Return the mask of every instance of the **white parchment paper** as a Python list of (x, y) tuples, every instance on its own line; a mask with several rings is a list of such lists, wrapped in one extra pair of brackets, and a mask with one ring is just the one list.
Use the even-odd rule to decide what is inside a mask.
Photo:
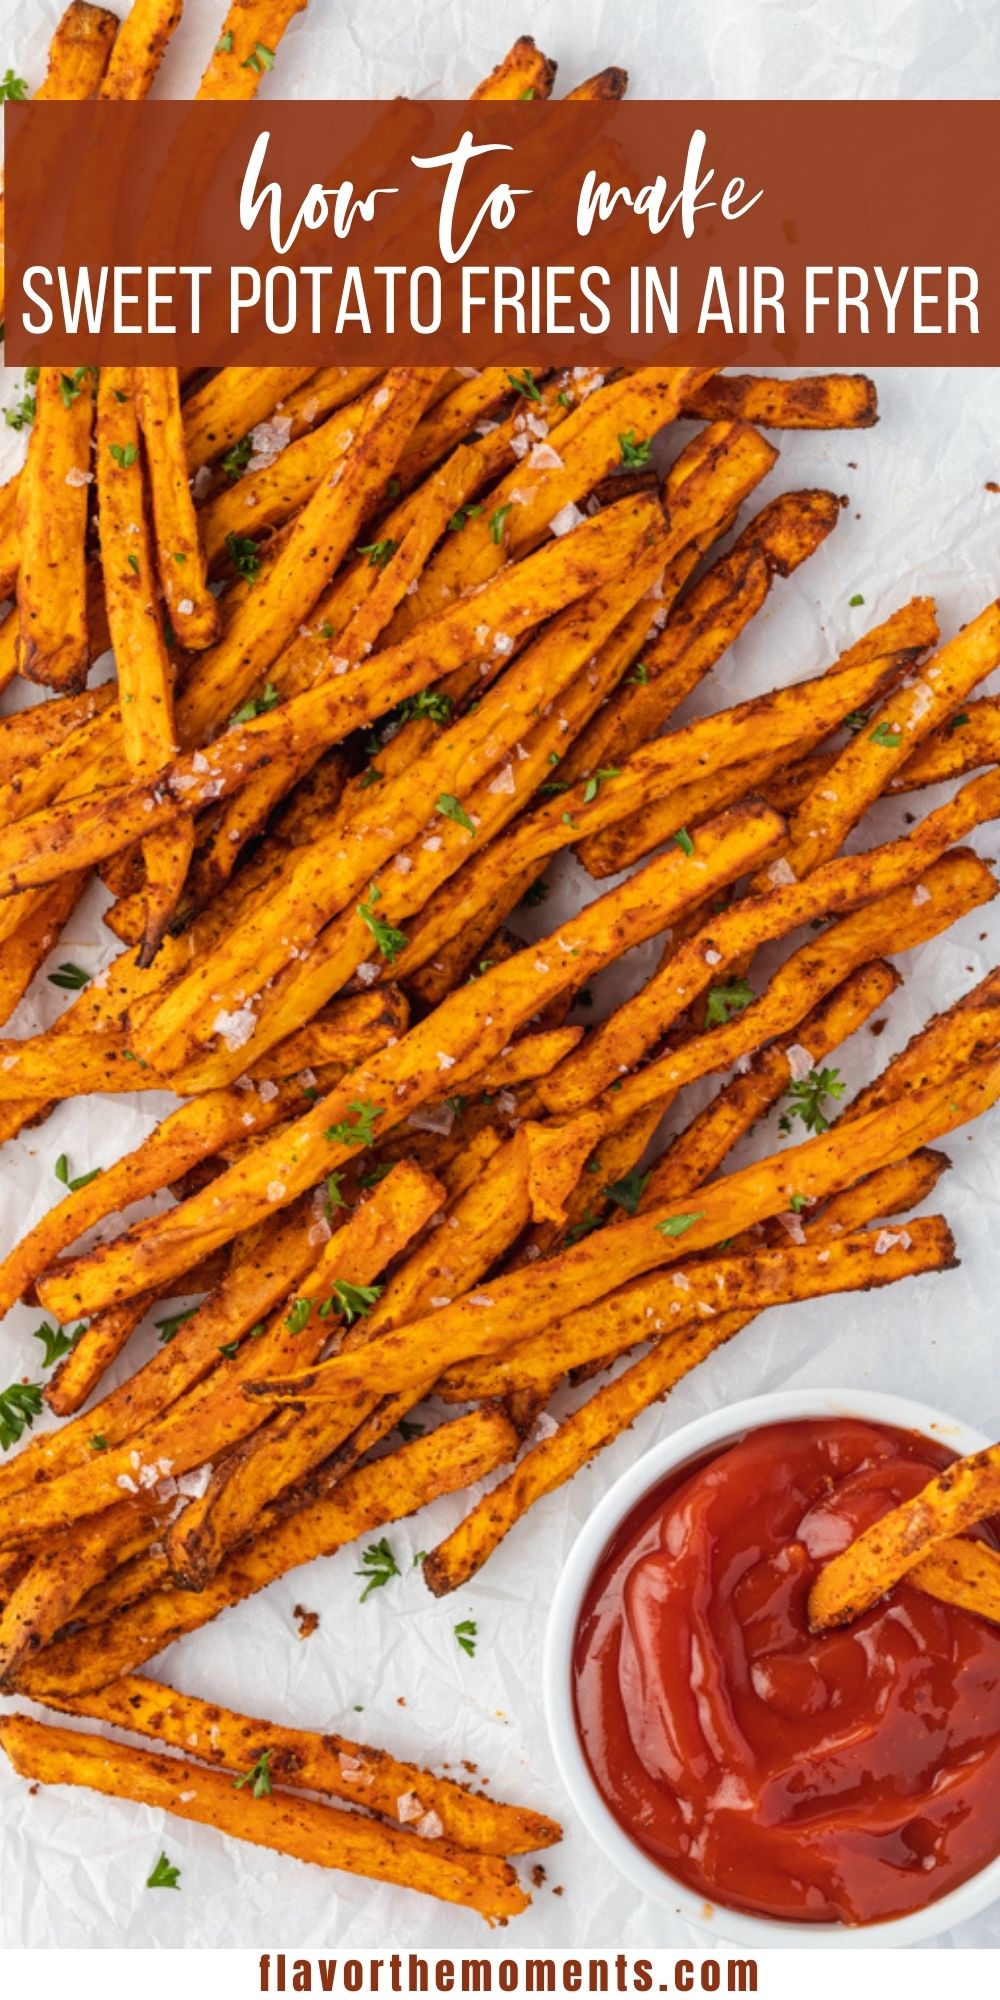
[[(911, 1394), (1000, 1435), (996, 1321), (999, 1126), (995, 1118), (951, 1140), (952, 1169), (939, 1194), (959, 1240), (961, 1269), (859, 1300), (835, 1299), (770, 1314), (703, 1366), (569, 1487), (540, 1504), (467, 1590), (436, 1604), (411, 1561), (460, 1518), (469, 1501), (461, 1495), (388, 1532), (403, 1577), (361, 1604), (352, 1551), (293, 1574), (164, 1655), (155, 1670), (190, 1691), (290, 1723), (336, 1728), (440, 1767), (473, 1760), (498, 1794), (530, 1802), (565, 1819), (565, 1843), (544, 1858), (548, 1879), (506, 1940), (522, 1945), (626, 1947), (705, 1944), (704, 1936), (626, 1887), (592, 1846), (563, 1798), (546, 1740), (539, 1690), (542, 1637), (553, 1584), (579, 1525), (619, 1472), (654, 1440), (726, 1401), (783, 1386), (874, 1387)], [(511, 19), (470, 0), (316, 0), (289, 31), (267, 89), (294, 96), (463, 95), (522, 30), (560, 60), (562, 89), (610, 61), (627, 64), (636, 96), (995, 96), (1000, 74), (996, 13), (989, 0), (909, 0), (873, 9), (869, 0), (657, 5), (657, 0), (543, 0)], [(881, 424), (869, 434), (785, 437), (779, 464), (757, 499), (797, 486), (823, 485), (849, 497), (834, 535), (801, 572), (782, 585), (691, 706), (696, 713), (811, 672), (917, 591), (934, 593), (947, 637), (1000, 590), (1000, 457), (1000, 371), (881, 371)], [(484, 1946), (481, 1921), (406, 1893), (300, 1866), (152, 1811), (74, 1791), (29, 1792), (0, 1759), (0, 1942), (7, 1946)], [(115, 1158), (137, 1142), (167, 1104), (146, 1099), (95, 1099), (66, 1107), (0, 1155), (0, 1227), (6, 1248), (59, 1194), (52, 1164), (64, 1150), (75, 1173)], [(904, 960), (905, 982), (877, 1044), (864, 1029), (837, 1059), (852, 1088), (889, 1059), (931, 1012), (951, 1002), (1000, 959), (1000, 919), (995, 905)], [(0, 0), (0, 61), (37, 84), (60, 0)], [(187, 17), (157, 85), (161, 95), (189, 93), (218, 34), (223, 0), (187, 0)], [(98, 969), (113, 954), (94, 896), (74, 916), (53, 957)], [(38, 1373), (37, 1314), (18, 1308), (0, 1331), (2, 1381)], [(550, 928), (589, 891), (588, 879), (568, 861), (534, 929)], [(38, 1030), (65, 1002), (42, 976), (15, 1020), (18, 1033)], [(150, 1894), (142, 1886), (162, 1846), (183, 1871), (181, 1894)], [(602, 1012), (655, 956), (649, 947), (597, 984)], [(1000, 1944), (1000, 1905), (946, 1939), (957, 1946)], [(867, 821), (862, 846), (901, 827), (906, 800)], [(302, 1643), (292, 1614), (297, 1603), (320, 1612), (319, 1631)], [(479, 1630), (474, 1659), (459, 1651), (452, 1627), (471, 1617)], [(8, 477), (23, 446), (0, 429), (0, 476)], [(752, 1141), (761, 1152), (778, 1144), (774, 1119)], [(145, 1330), (129, 1347), (129, 1368), (156, 1338)], [(1000, 833), (988, 827), (977, 844), (993, 857)], [(690, 1092), (675, 1116), (682, 1123), (702, 1099)], [(18, 379), (7, 374), (0, 395), (10, 403)]]

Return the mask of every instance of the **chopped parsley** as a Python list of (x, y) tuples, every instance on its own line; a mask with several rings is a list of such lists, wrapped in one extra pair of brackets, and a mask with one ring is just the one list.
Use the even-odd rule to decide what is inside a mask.
[(503, 540), (504, 526), (507, 517), (512, 510), (513, 502), (498, 507), (490, 517), (489, 526), (492, 541), (495, 546), (500, 546)]
[(357, 545), (357, 551), (358, 555), (367, 555), (370, 567), (384, 568), (400, 546), (399, 542), (390, 538), (386, 538), (367, 545)]
[(520, 375), (512, 371), (507, 370), (507, 378), (518, 394), (532, 401), (541, 402), (541, 394), (536, 382), (531, 368), (525, 368)]
[(83, 382), (90, 370), (86, 365), (76, 369), (72, 375), (61, 373), (59, 379), (59, 386), (60, 394), (63, 405), (67, 409), (71, 408), (81, 393)]
[(124, 444), (110, 444), (109, 453), (113, 460), (120, 469), (129, 469), (136, 463), (138, 455), (138, 448), (134, 441), (129, 441)]
[(849, 608), (855, 608), (864, 605), (865, 601), (864, 596), (859, 593), (855, 593), (848, 599)]
[(631, 1216), (636, 1213), (643, 1194), (650, 1178), (649, 1172), (643, 1173), (636, 1168), (618, 1180), (604, 1186), (603, 1192), (613, 1203), (623, 1209), (625, 1213)]
[(636, 663), (632, 671), (626, 678), (626, 685), (646, 686), (649, 682), (649, 670), (645, 663), (641, 661)]
[(588, 779), (585, 785), (583, 795), (583, 804), (589, 804), (597, 797), (601, 784), (607, 780), (614, 778), (621, 774), (619, 767), (607, 767), (599, 769)]
[(462, 826), (474, 836), (476, 831), (475, 824), (462, 805), (460, 800), (453, 795), (442, 793), (436, 801), (436, 812)]
[(481, 504), (467, 503), (455, 511), (448, 523), (448, 530), (453, 533), (462, 532), (466, 526), (469, 520), (481, 514), (483, 510)]
[(694, 844), (690, 834), (686, 828), (680, 828), (673, 836), (673, 841), (689, 859), (694, 855)]
[(670, 1217), (655, 1225), (658, 1232), (669, 1238), (679, 1237), (685, 1233), (703, 1218), (703, 1212), (680, 1213), (680, 1214)]
[(794, 1118), (799, 1116), (807, 1131), (820, 1135), (829, 1129), (829, 1120), (825, 1113), (826, 1099), (840, 1099), (844, 1094), (846, 1086), (837, 1068), (814, 1069), (804, 1077), (793, 1082), (787, 1093), (789, 1109), (779, 1120), (779, 1129), (786, 1134), (791, 1131)]
[(229, 448), (221, 460), (221, 466), (230, 481), (235, 481), (241, 477), (253, 452), (252, 438), (247, 434)]
[(262, 75), (266, 72), (273, 70), (275, 63), (275, 54), (268, 46), (258, 41), (250, 55), (244, 60), (241, 66), (255, 71), (258, 75)]
[(165, 1852), (161, 1852), (146, 1882), (146, 1887), (152, 1889), (179, 1889), (180, 1868), (171, 1864)]
[(456, 1624), (453, 1628), (454, 1635), (458, 1645), (468, 1656), (474, 1657), (476, 1649), (477, 1635), (477, 1625), (475, 1621), (467, 1619)]
[(227, 30), (222, 35), (215, 48), (215, 54), (231, 53), (233, 49), (233, 43), (234, 39), (232, 30)]
[(57, 1179), (72, 1193), (76, 1192), (85, 1187), (98, 1177), (102, 1170), (98, 1167), (84, 1174), (74, 1177), (70, 1176), (67, 1154), (61, 1154), (55, 1163), (54, 1172)]
[(300, 1333), (305, 1327), (310, 1318), (312, 1310), (312, 1300), (304, 1297), (295, 1300), (289, 1312), (285, 1318), (285, 1325), (293, 1335)]
[(884, 748), (893, 749), (898, 748), (902, 741), (902, 731), (883, 721), (877, 725), (875, 729), (871, 731), (869, 740)]
[(0, 1393), (0, 1449), (7, 1451), (19, 1440), (26, 1429), (32, 1428), (35, 1419), (42, 1411), (42, 1388), (40, 1384), (16, 1383)]
[(357, 912), (369, 930), (380, 953), (391, 964), (405, 950), (407, 943), (406, 933), (376, 914), (374, 906), (382, 899), (380, 891), (373, 882), (369, 887), (368, 900), (357, 906)]
[(33, 1337), (43, 1344), (42, 1366), (47, 1370), (72, 1350), (84, 1329), (82, 1322), (70, 1334), (43, 1321), (33, 1332)]
[(808, 1206), (808, 1198), (805, 1194), (795, 1193), (791, 1195), (789, 1202), (789, 1207), (792, 1212), (796, 1214), (800, 1213)]
[(25, 79), (18, 77), (9, 66), (0, 82), (0, 102), (21, 101), (27, 96), (28, 85)]
[(168, 1345), (174, 1339), (182, 1324), (192, 1317), (197, 1310), (197, 1306), (191, 1306), (175, 1314), (156, 1321), (154, 1325), (159, 1335), (159, 1344)]
[(343, 1280), (334, 1280), (333, 1293), (340, 1311), (343, 1315), (347, 1325), (352, 1325), (357, 1319), (368, 1316), (382, 1294), (383, 1287), (378, 1285), (358, 1286)]
[(734, 981), (710, 988), (707, 998), (705, 1019), (708, 1027), (723, 1025), (735, 1014), (743, 1011), (756, 997), (746, 978), (741, 978)]
[(225, 548), (235, 571), (248, 582), (252, 583), (257, 578), (261, 566), (258, 545), (254, 539), (229, 532), (225, 539)]
[(946, 729), (946, 733), (949, 737), (958, 729), (964, 726), (968, 726), (970, 722), (970, 718), (967, 712), (961, 710), (948, 721)]
[(230, 717), (227, 727), (236, 726), (247, 723), (271, 711), (280, 704), (281, 697), (280, 693), (269, 680), (260, 695), (248, 698)]
[(384, 1115), (384, 1107), (374, 1106), (363, 1100), (354, 1100), (349, 1103), (349, 1109), (357, 1114), (355, 1123), (343, 1121), (326, 1128), (325, 1137), (328, 1142), (362, 1146), (373, 1144), (375, 1137), (375, 1121)]
[(866, 725), (870, 719), (871, 710), (856, 709), (847, 714), (844, 718), (844, 726), (853, 734), (859, 733)]
[(365, 1586), (358, 1600), (363, 1604), (374, 1590), (384, 1587), (394, 1577), (398, 1577), (401, 1573), (387, 1539), (383, 1536), (379, 1541), (364, 1550), (361, 1559), (362, 1567), (353, 1573), (364, 1580)]
[(79, 991), (90, 983), (92, 976), (73, 962), (65, 962), (60, 964), (56, 972), (47, 975), (48, 981), (56, 987), (64, 990)]
[(644, 469), (650, 462), (652, 447), (651, 439), (636, 439), (634, 429), (618, 435), (622, 466), (630, 470)]
[(270, 1774), (270, 1761), (273, 1754), (271, 1749), (262, 1752), (250, 1769), (233, 1781), (234, 1789), (240, 1789), (249, 1783), (251, 1791), (254, 1800), (271, 1795), (273, 1789)]

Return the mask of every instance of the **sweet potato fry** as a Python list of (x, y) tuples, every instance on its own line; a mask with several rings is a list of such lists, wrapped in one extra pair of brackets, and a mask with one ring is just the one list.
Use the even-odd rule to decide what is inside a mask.
[(57, 26), (49, 46), (46, 74), (34, 97), (36, 101), (54, 100), (63, 101), (82, 100), (94, 95), (104, 74), (119, 28), (119, 17), (110, 10), (85, 0), (71, 0)]
[(909, 1581), (943, 1602), (958, 1606), (1000, 1624), (1000, 1552), (982, 1540), (957, 1536), (941, 1542), (909, 1572)]
[(28, 461), (18, 489), (18, 534), (20, 554), (17, 587), (20, 670), (26, 677), (58, 690), (75, 691), (83, 686), (89, 661), (85, 546), (94, 402), (94, 370), (65, 370), (47, 366), (40, 369), (36, 394), (36, 415), (30, 438)]
[(37, 1551), (29, 1568), (10, 1594), (0, 1615), (0, 1687), (14, 1677), (20, 1662), (44, 1645), (67, 1623), (81, 1598), (121, 1563), (144, 1549), (169, 1516), (165, 1506), (132, 1508), (119, 1498), (119, 1502), (70, 1533), (54, 1535)]
[[(718, 771), (732, 760), (737, 771), (747, 743), (768, 736), (775, 758), (781, 754), (779, 745), (837, 726), (844, 692), (860, 679), (881, 674), (881, 656), (866, 665), (835, 672), (699, 720), (642, 747), (621, 766), (608, 766), (520, 818), (513, 830), (453, 879), (427, 905), (413, 928), (408, 951), (401, 954), (396, 968), (402, 977), (439, 950), (446, 937), (474, 922), (485, 902), (494, 914), (500, 901), (493, 889), (494, 880), (518, 885), (529, 867), (536, 871), (548, 856), (585, 834), (585, 851), (619, 824), (630, 825), (634, 801), (644, 800), (639, 817), (648, 824), (662, 790), (667, 796), (673, 832), (690, 842), (677, 804), (691, 792), (690, 782), (676, 789), (679, 774), (696, 768), (710, 773), (711, 788), (719, 787)], [(614, 1038), (610, 1026), (580, 1052), (579, 1068), (596, 1068), (598, 1052)], [(654, 982), (634, 1004), (643, 1011), (654, 997)], [(614, 1074), (625, 1057), (616, 1051)], [(742, 776), (733, 789), (743, 797)]]
[[(580, 844), (580, 859), (596, 879), (615, 873), (671, 836), (678, 825), (694, 825), (704, 813), (722, 809), (723, 801), (712, 787), (713, 770), (703, 791), (688, 779), (674, 796), (651, 802), (650, 809), (594, 835)], [(677, 632), (669, 624), (653, 657), (662, 659), (662, 675), (653, 674), (652, 687), (626, 685), (615, 699), (622, 713), (614, 731), (607, 722), (586, 754), (601, 761), (615, 761), (626, 732), (630, 743), (638, 730), (641, 741), (654, 733), (663, 715), (688, 692), (686, 609), (679, 607)], [(834, 673), (884, 662), (884, 687), (891, 687), (938, 635), (932, 602), (917, 598), (850, 648), (827, 672)], [(706, 634), (713, 653), (719, 618), (724, 643), (732, 605), (742, 604), (744, 586), (738, 580), (731, 598), (724, 593), (718, 611), (714, 601), (717, 589), (727, 593), (727, 582), (721, 566), (708, 574), (687, 601), (695, 610), (705, 594)], [(762, 740), (751, 749), (741, 777), (734, 772), (739, 797), (767, 785), (767, 778), (784, 762), (785, 752)], [(702, 645), (700, 622), (695, 624), (696, 645)], [(659, 691), (664, 685), (668, 699), (664, 710)], [(869, 704), (867, 699), (856, 706), (858, 713)]]
[(39, 967), (57, 940), (60, 930), (74, 908), (84, 886), (85, 877), (69, 876), (35, 898), (26, 899), (30, 904), (22, 923), (0, 943), (0, 1021), (6, 1021), (26, 991)]
[(823, 1567), (810, 1590), (808, 1610), (814, 1631), (850, 1623), (912, 1571), (940, 1543), (961, 1534), (1000, 1509), (1000, 1448), (999, 1444), (955, 1461), (929, 1481), (915, 1496), (892, 1509)]
[(628, 86), (628, 72), (617, 66), (608, 66), (566, 94), (566, 101), (617, 101), (625, 96)]
[(557, 67), (555, 62), (544, 56), (530, 36), (521, 36), (487, 78), (471, 92), (471, 99), (494, 100), (547, 99), (551, 94)]
[(220, 35), (196, 93), (196, 99), (249, 100), (255, 95), (263, 78), (275, 67), (275, 56), (285, 32), (293, 18), (306, 7), (308, 0), (231, 0)]
[[(511, 1475), (484, 1497), (452, 1534), (425, 1558), (424, 1579), (436, 1595), (448, 1594), (475, 1574), (502, 1539), (537, 1499), (563, 1484), (693, 1368), (747, 1325), (751, 1315), (733, 1313), (694, 1325), (688, 1333), (664, 1339), (565, 1419), (555, 1432), (527, 1452)], [(898, 1168), (885, 1187), (884, 1176), (876, 1173), (840, 1200), (846, 1228), (885, 1212), (885, 1197), (894, 1205), (901, 1193), (908, 1202), (914, 1188), (900, 1188)], [(806, 1239), (827, 1237), (824, 1247), (832, 1247), (826, 1213), (815, 1223), (806, 1224)], [(903, 1181), (914, 1179), (908, 1160), (904, 1165)]]
[[(898, 795), (968, 774), (981, 766), (1000, 762), (1000, 697), (989, 696), (967, 703), (918, 746), (884, 788), (887, 795)], [(778, 771), (760, 786), (782, 812), (794, 812), (835, 763), (838, 752), (826, 751)]]
[(682, 414), (711, 421), (722, 418), (737, 419), (770, 428), (826, 430), (868, 428), (878, 421), (877, 393), (874, 383), (863, 375), (813, 374), (790, 380), (746, 375), (716, 374), (684, 403)]
[[(660, 518), (656, 502), (625, 502), (525, 560), (419, 628), (412, 638), (385, 649), (351, 674), (328, 679), (274, 711), (235, 726), (205, 748), (179, 760), (150, 787), (108, 791), (94, 798), (32, 814), (9, 827), (3, 838), (10, 864), (0, 880), (0, 893), (36, 885), (118, 850), (170, 822), (180, 807), (191, 812), (241, 786), (276, 753), (297, 755), (340, 740), (353, 728), (374, 721), (392, 699), (417, 694), (451, 665), (492, 652), (494, 634), (501, 633), (514, 640), (525, 630), (588, 592), (620, 568), (626, 550)], [(222, 652), (225, 641), (198, 662)]]
[(250, 368), (226, 367), (183, 400), (184, 437), (189, 467), (192, 473), (224, 454), (313, 379), (315, 371), (308, 368)]
[(293, 1512), (273, 1510), (258, 1534), (227, 1558), (203, 1593), (161, 1588), (133, 1607), (41, 1651), (16, 1677), (24, 1695), (77, 1695), (104, 1686), (153, 1657), (175, 1639), (207, 1623), (228, 1606), (242, 1601), (279, 1576), (322, 1555), (330, 1556), (362, 1534), (401, 1519), (445, 1493), (462, 1489), (509, 1460), (518, 1449), (518, 1436), (502, 1412), (492, 1409), (475, 1411), (414, 1440), (376, 1462), (350, 1472), (329, 1497), (311, 1499)]
[(112, 1797), (124, 1797), (218, 1829), (234, 1837), (313, 1864), (420, 1890), (442, 1900), (478, 1910), (489, 1922), (504, 1922), (530, 1902), (509, 1865), (492, 1856), (472, 1855), (441, 1840), (430, 1841), (370, 1819), (282, 1791), (256, 1794), (248, 1805), (230, 1778), (191, 1761), (131, 1748), (102, 1737), (50, 1727), (13, 1712), (0, 1719), (0, 1744), (21, 1776), (45, 1783), (80, 1785)]
[[(649, 436), (675, 415), (682, 400), (708, 371), (652, 368), (596, 390), (559, 426), (559, 466), (534, 463), (537, 444), (486, 497), (481, 515), (467, 524), (461, 536), (449, 537), (427, 568), (399, 623), (409, 628), (440, 609), (441, 604), (498, 572), (505, 562), (530, 550), (551, 533), (549, 524), (565, 506), (578, 502), (620, 459), (619, 433), (630, 425), (637, 435)], [(750, 485), (763, 475), (757, 468), (768, 447), (747, 427), (743, 440)], [(732, 443), (730, 427), (722, 427), (718, 444)], [(521, 419), (525, 436), (529, 436), (530, 409)]]
[(133, 0), (119, 28), (98, 93), (100, 99), (137, 101), (148, 95), (169, 43), (181, 19), (184, 0)]
[[(620, 761), (660, 729), (669, 715), (693, 690), (764, 604), (775, 576), (788, 577), (817, 549), (839, 520), (840, 508), (834, 496), (819, 490), (783, 495), (763, 509), (737, 539), (730, 551), (713, 565), (673, 610), (660, 632), (649, 637), (634, 668), (572, 752), (568, 775), (575, 778)], [(842, 660), (842, 665), (861, 664), (861, 652)]]
[[(197, 1195), (167, 1214), (41, 1279), (38, 1290), (49, 1310), (75, 1317), (158, 1284), (273, 1209), (275, 1199), (286, 1202), (350, 1157), (355, 1145), (387, 1131), (433, 1094), (443, 1054), (450, 1059), (449, 1081), (455, 1088), (491, 1060), (547, 999), (578, 985), (592, 972), (662, 926), (694, 896), (742, 871), (749, 853), (775, 840), (775, 820), (748, 807), (706, 830), (694, 863), (676, 849), (560, 927), (557, 961), (529, 948), (465, 987), (381, 1056), (375, 1056), (295, 1123), (218, 1178), (209, 1197)], [(267, 1193), (276, 1185), (283, 1189), (280, 1198)]]
[(558, 1841), (562, 1829), (545, 1815), (473, 1792), (466, 1786), (394, 1757), (388, 1752), (332, 1732), (286, 1727), (238, 1713), (135, 1675), (77, 1700), (47, 1705), (155, 1739), (210, 1764), (239, 1773), (253, 1766), (264, 1751), (270, 1756), (270, 1777), (279, 1785), (323, 1794), (403, 1825), (415, 1823), (425, 1812), (436, 1812), (445, 1839), (476, 1853), (505, 1856), (536, 1851)]
[[(284, 1299), (277, 1313), (220, 1364), (217, 1348), (214, 1368), (142, 1431), (140, 1459), (143, 1466), (168, 1460), (175, 1475), (212, 1460), (266, 1421), (268, 1411), (243, 1397), (244, 1384), (280, 1358), (287, 1363), (296, 1353), (315, 1358), (328, 1342), (326, 1300), (339, 1298), (335, 1285), (368, 1286), (422, 1229), (443, 1200), (445, 1191), (428, 1175), (408, 1162), (400, 1162), (333, 1233), (320, 1215), (313, 1223), (312, 1255), (299, 1281), (302, 1295)], [(135, 1474), (132, 1444), (128, 1442), (90, 1454), (90, 1462), (71, 1469), (38, 1488), (30, 1524), (24, 1521), (16, 1501), (0, 1504), (0, 1541), (38, 1540), (47, 1522), (62, 1524), (103, 1507), (120, 1496), (119, 1480)]]
[(156, 543), (157, 572), (172, 627), (182, 647), (201, 650), (217, 638), (220, 626), (217, 602), (208, 589), (195, 509), (191, 492), (177, 369), (141, 367), (135, 370), (135, 394), (143, 440)]
[[(120, 718), (128, 768), (141, 780), (151, 780), (177, 753), (173, 705), (173, 676), (156, 595), (155, 575), (147, 525), (134, 370), (112, 367), (101, 370), (97, 401), (97, 478), (102, 567), (109, 628), (118, 673)], [(178, 900), (191, 850), (191, 824), (155, 833), (143, 846), (147, 880), (143, 943), (139, 963), (150, 965)]]
[[(1000, 1091), (1000, 1057), (994, 1055), (959, 1071), (948, 1083), (930, 1085), (899, 1101), (723, 1178), (697, 1192), (698, 1209), (689, 1213), (655, 1211), (625, 1220), (616, 1231), (614, 1281), (617, 1286), (788, 1209), (792, 1195), (818, 1201), (866, 1168), (905, 1158), (918, 1139), (939, 1136), (994, 1102)], [(502, 1352), (516, 1332), (524, 1340), (560, 1311), (562, 1315), (594, 1302), (609, 1290), (607, 1247), (591, 1235), (547, 1262), (490, 1281), (489, 1292), (457, 1301), (430, 1319), (411, 1322), (363, 1350), (345, 1352), (299, 1375), (256, 1380), (246, 1391), (253, 1396), (296, 1402), (342, 1395), (377, 1370), (380, 1389), (387, 1394), (434, 1365), (439, 1373), (456, 1361)]]
[(448, 1401), (464, 1402), (504, 1396), (515, 1390), (543, 1387), (581, 1365), (606, 1364), (630, 1348), (662, 1336), (674, 1339), (691, 1325), (721, 1314), (763, 1311), (770, 1306), (892, 1283), (901, 1278), (954, 1267), (954, 1239), (941, 1217), (925, 1217), (912, 1222), (904, 1234), (908, 1240), (883, 1250), (876, 1233), (860, 1231), (827, 1244), (770, 1247), (741, 1254), (716, 1255), (655, 1279), (642, 1281), (601, 1299), (597, 1305), (556, 1321), (545, 1333), (512, 1346), (497, 1359), (470, 1361), (448, 1370), (437, 1386)]
[(904, 766), (912, 749), (948, 716), (1000, 660), (1000, 603), (993, 603), (967, 625), (923, 667), (919, 668), (908, 686), (893, 690), (877, 711), (867, 718), (810, 795), (800, 804), (791, 821), (785, 861), (798, 877), (833, 857), (846, 837), (898, 769)]
[(96, 1316), (78, 1338), (49, 1381), (44, 1392), (45, 1401), (55, 1414), (66, 1417), (81, 1407), (153, 1303), (150, 1297), (141, 1294), (136, 1298)]
[[(680, 1013), (711, 986), (725, 981), (726, 969), (761, 942), (787, 934), (796, 924), (848, 909), (859, 910), (857, 926), (837, 936), (852, 938), (866, 923), (859, 907), (891, 894), (891, 908), (909, 923), (922, 907), (923, 897), (906, 898), (952, 842), (977, 823), (980, 814), (991, 817), (1000, 807), (1000, 787), (991, 776), (975, 780), (902, 839), (858, 855), (832, 860), (801, 882), (784, 882), (713, 917), (678, 948), (634, 1000), (616, 1011), (542, 1086), (542, 1097), (551, 1110), (589, 1104), (598, 1089), (621, 1077), (622, 1068), (659, 1040)], [(653, 1097), (660, 1080), (655, 1064), (620, 1085), (621, 1115)], [(962, 856), (961, 894), (976, 872), (974, 857)], [(873, 929), (865, 957), (882, 948), (886, 939)], [(732, 1059), (758, 1044), (743, 1042), (737, 1026)], [(949, 890), (954, 879), (949, 871), (939, 879)], [(728, 1041), (735, 1025), (731, 1019), (721, 1033)], [(988, 901), (991, 887), (983, 881), (981, 894)], [(688, 1050), (678, 1053), (682, 1065), (689, 1060)], [(742, 949), (730, 949), (738, 938)]]

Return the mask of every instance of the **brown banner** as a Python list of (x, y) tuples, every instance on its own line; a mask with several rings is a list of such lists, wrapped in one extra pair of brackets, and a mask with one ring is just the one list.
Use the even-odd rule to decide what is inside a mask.
[(476, 366), (516, 353), (597, 366), (654, 361), (868, 366), (875, 363), (1000, 364), (1000, 238), (995, 187), (1000, 114), (992, 103), (332, 103), (11, 105), (7, 107), (7, 358), (12, 361), (355, 364), (417, 361)]

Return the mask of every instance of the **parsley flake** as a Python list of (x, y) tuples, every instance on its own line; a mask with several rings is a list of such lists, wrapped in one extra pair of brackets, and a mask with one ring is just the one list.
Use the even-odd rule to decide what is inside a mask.
[(364, 1580), (365, 1586), (358, 1601), (364, 1603), (374, 1590), (384, 1587), (392, 1578), (401, 1574), (388, 1540), (384, 1537), (378, 1542), (365, 1549), (361, 1558), (362, 1567), (353, 1573)]

